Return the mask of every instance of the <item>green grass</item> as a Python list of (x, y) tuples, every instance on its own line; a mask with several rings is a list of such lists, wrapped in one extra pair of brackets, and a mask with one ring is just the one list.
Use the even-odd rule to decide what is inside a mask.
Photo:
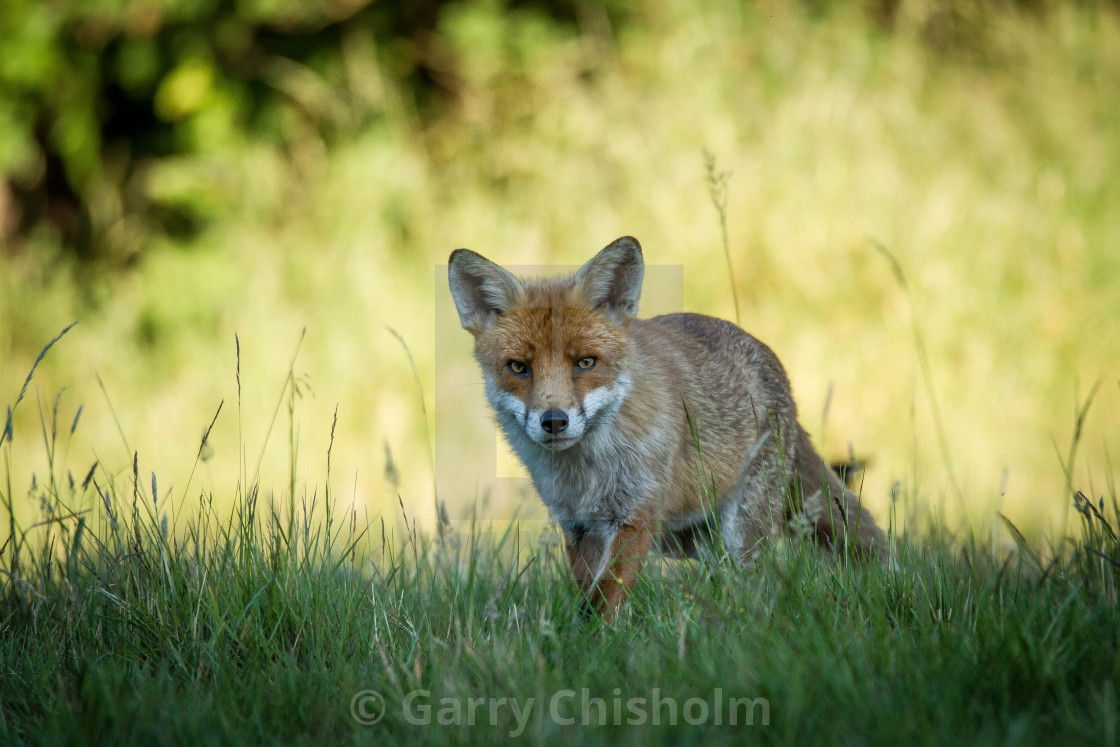
[[(61, 458), (74, 431), (49, 414), (40, 420), (50, 471), (25, 492), (41, 511), (33, 526), (15, 526), (0, 552), (0, 743), (489, 742), (515, 733), (529, 741), (588, 744), (741, 742), (796, 743), (1115, 743), (1120, 709), (1120, 609), (1117, 605), (1117, 503), (1076, 501), (1082, 529), (1069, 546), (1003, 551), (1001, 543), (960, 536), (912, 519), (891, 541), (897, 567), (840, 564), (805, 546), (781, 542), (750, 568), (653, 561), (614, 626), (582, 621), (557, 535), (457, 533), (443, 521), (431, 537), (419, 534), (403, 500), (393, 516), (364, 517), (332, 507), (329, 444), (324, 478), (309, 494), (265, 496), (254, 479), (238, 485), (228, 514), (211, 492), (162, 487), (135, 466), (113, 475), (100, 463), (74, 474)], [(732, 697), (751, 700), (753, 724), (728, 725)], [(367, 691), (377, 692), (386, 709), (377, 724), (365, 725), (353, 716), (379, 712)], [(663, 704), (653, 725), (652, 699), (675, 700), (677, 725)], [(581, 725), (583, 693), (604, 703), (588, 705), (589, 726)], [(527, 714), (523, 731), (503, 697)], [(5, 474), (11, 475), (10, 441), (3, 445)], [(0, 497), (7, 506), (15, 499), (9, 480)], [(471, 699), (486, 699), (468, 725)], [(724, 703), (720, 724), (715, 724), (715, 701)]]

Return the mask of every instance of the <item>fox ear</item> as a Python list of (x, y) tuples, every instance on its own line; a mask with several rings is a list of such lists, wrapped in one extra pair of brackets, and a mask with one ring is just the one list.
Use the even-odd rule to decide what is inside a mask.
[(448, 268), (450, 288), (463, 328), (476, 334), (489, 325), (495, 315), (501, 314), (513, 304), (523, 288), (519, 280), (510, 272), (469, 249), (458, 249), (451, 254)]
[(628, 235), (611, 243), (579, 269), (576, 275), (576, 283), (581, 289), (585, 297), (593, 307), (605, 309), (608, 315), (617, 323), (628, 321), (637, 315), (644, 273), (644, 263), (641, 249), (637, 240)]

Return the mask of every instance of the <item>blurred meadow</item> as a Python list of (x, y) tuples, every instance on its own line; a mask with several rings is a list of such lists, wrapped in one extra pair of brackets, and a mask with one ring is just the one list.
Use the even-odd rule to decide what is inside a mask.
[[(1074, 490), (1114, 497), (1120, 440), (1120, 11), (1115, 3), (911, 1), (770, 3), (655, 1), (594, 3), (563, 0), (464, 2), (125, 0), (54, 4), (12, 0), (0, 12), (0, 403), (11, 405), (42, 347), (72, 321), (80, 321), (44, 358), (13, 420), (7, 495), (25, 527), (38, 515), (25, 487), (71, 471), (78, 482), (96, 460), (111, 474), (158, 474), (160, 494), (191, 507), (201, 492), (227, 502), (257, 471), (266, 494), (320, 495), (329, 447), (332, 494), (370, 517), (399, 511), (431, 529), (437, 490), (451, 517), (542, 517), (541, 508), (497, 455), (468, 334), (458, 327), (446, 288), (446, 256), (463, 245), (508, 266), (577, 266), (618, 235), (636, 235), (659, 282), (647, 287), (642, 314), (676, 308), (736, 318), (717, 204), (725, 188), (727, 245), (742, 326), (774, 348), (788, 370), (804, 423), (826, 456), (867, 459), (862, 497), (884, 521), (893, 495), (958, 525), (988, 531), (1001, 511), (1030, 534), (1059, 532)], [(1079, 433), (1076, 459), (1068, 465), (1079, 409), (1100, 383)], [(45, 450), (43, 428), (57, 418), (62, 453)]]

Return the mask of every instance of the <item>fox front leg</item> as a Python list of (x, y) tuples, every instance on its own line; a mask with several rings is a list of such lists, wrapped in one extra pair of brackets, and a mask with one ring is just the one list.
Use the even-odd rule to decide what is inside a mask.
[(584, 597), (584, 615), (597, 611), (606, 623), (612, 621), (628, 591), (632, 589), (651, 546), (650, 528), (647, 522), (634, 522), (602, 529), (590, 529), (584, 526), (577, 526), (565, 531), (568, 558), (574, 578)]

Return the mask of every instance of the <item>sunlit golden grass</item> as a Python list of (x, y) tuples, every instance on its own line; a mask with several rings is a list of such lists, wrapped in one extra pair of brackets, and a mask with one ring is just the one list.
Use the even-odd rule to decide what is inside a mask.
[[(1098, 496), (1120, 460), (1120, 282), (1120, 23), (1113, 12), (1054, 8), (1043, 20), (993, 12), (978, 22), (970, 44), (928, 41), (930, 6), (908, 5), (889, 32), (852, 11), (815, 19), (780, 6), (754, 11), (649, 2), (613, 44), (594, 17), (576, 35), (533, 19), (473, 8), (446, 13), (441, 28), (458, 96), (448, 115), (423, 125), (407, 101), (366, 64), (349, 85), (380, 101), (382, 116), (353, 139), (329, 147), (311, 134), (288, 154), (258, 144), (154, 168), (149, 187), (169, 195), (202, 194), (221, 218), (189, 246), (155, 243), (130, 272), (85, 278), (34, 253), (0, 257), (0, 401), (10, 401), (41, 346), (74, 318), (82, 321), (45, 359), (35, 383), (45, 410), (62, 387), (61, 422), (85, 407), (66, 458), (76, 474), (98, 458), (112, 470), (131, 469), (133, 453), (175, 493), (186, 490), (196, 443), (222, 401), (209, 452), (189, 487), (231, 496), (243, 467), (261, 462), (262, 488), (288, 491), (288, 424), (283, 415), (262, 447), (302, 329), (307, 331), (294, 370), (308, 386), (296, 412), (300, 474), (319, 474), (336, 404), (339, 410), (332, 474), (336, 496), (374, 514), (403, 499), (422, 523), (433, 522), (431, 445), (456, 468), (438, 470), (440, 496), (459, 517), (495, 487), (485, 479), (494, 466), (454, 458), (455, 444), (490, 438), (468, 336), (453, 324), (440, 266), (452, 248), (467, 246), (510, 265), (575, 265), (622, 233), (639, 237), (649, 263), (681, 266), (684, 309), (735, 318), (718, 218), (709, 200), (702, 150), (729, 172), (728, 239), (744, 327), (773, 347), (788, 368), (806, 425), (826, 454), (870, 458), (862, 495), (876, 512), (886, 513), (891, 489), (975, 526), (989, 526), (998, 509), (1029, 530), (1058, 529), (1068, 505), (1064, 470), (1077, 408), (1097, 381), (1103, 382), (1082, 431), (1072, 486)], [(39, 418), (33, 405), (16, 413), (13, 485), (44, 473)], [(429, 417), (426, 429), (408, 355), (388, 328), (398, 331), (415, 356)], [(498, 488), (493, 514), (508, 516), (518, 491)], [(929, 378), (922, 374), (916, 328), (928, 354)], [(904, 287), (877, 245), (898, 260)], [(235, 333), (241, 340), (239, 408)], [(397, 468), (386, 475), (386, 445)], [(932, 402), (944, 426), (939, 440)]]

